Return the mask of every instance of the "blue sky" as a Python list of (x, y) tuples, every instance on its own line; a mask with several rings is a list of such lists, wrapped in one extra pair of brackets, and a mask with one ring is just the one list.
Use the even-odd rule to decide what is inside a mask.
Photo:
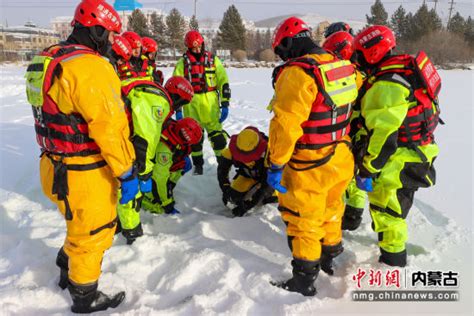
[[(318, 1), (298, 0), (293, 1), (275, 0), (197, 0), (198, 18), (215, 18), (220, 19), (229, 5), (234, 4), (245, 19), (258, 20), (275, 16), (293, 13), (315, 13), (325, 16), (342, 19), (365, 20), (365, 15), (375, 0), (322, 0)], [(1, 0), (0, 24), (19, 25), (29, 19), (42, 26), (48, 26), (50, 19), (56, 16), (72, 15), (75, 7), (79, 0)], [(156, 8), (168, 11), (174, 7), (178, 8), (184, 15), (192, 15), (194, 0), (139, 0), (145, 8)], [(424, 0), (384, 0), (383, 2), (388, 12), (393, 12), (401, 3), (409, 11), (415, 11)], [(455, 11), (459, 11), (464, 16), (473, 15), (473, 5), (471, 0), (456, 0), (455, 5)], [(439, 0), (437, 7), (439, 13), (446, 21), (450, 0)], [(434, 7), (434, 0), (427, 0), (430, 7)]]

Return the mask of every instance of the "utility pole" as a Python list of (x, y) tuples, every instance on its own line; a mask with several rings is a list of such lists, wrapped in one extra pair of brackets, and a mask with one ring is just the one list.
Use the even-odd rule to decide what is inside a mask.
[(454, 0), (451, 0), (450, 5), (448, 20), (447, 26), (448, 25), (449, 25), (451, 19), (453, 8), (454, 10)]
[(197, 20), (197, 0), (194, 0), (194, 15)]

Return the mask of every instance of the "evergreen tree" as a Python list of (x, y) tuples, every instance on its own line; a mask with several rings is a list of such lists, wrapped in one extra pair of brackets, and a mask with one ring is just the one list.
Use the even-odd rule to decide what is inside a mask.
[(173, 56), (176, 56), (176, 50), (184, 50), (184, 38), (187, 26), (187, 24), (184, 18), (179, 11), (174, 7), (166, 18), (167, 36), (167, 41), (169, 45), (173, 52)]
[(220, 48), (229, 49), (233, 51), (238, 49), (245, 50), (246, 46), (246, 30), (244, 26), (240, 15), (237, 9), (234, 5), (231, 5), (225, 13), (222, 21), (219, 28), (217, 39), (218, 45)]
[(430, 33), (441, 29), (442, 25), (441, 20), (437, 14), (433, 9), (428, 11), (428, 6), (424, 2), (413, 16), (410, 22), (410, 28), (409, 37), (413, 40), (417, 40), (422, 37)]
[(405, 39), (407, 36), (409, 28), (409, 21), (405, 10), (401, 4), (396, 11), (395, 11), (391, 17), (390, 23), (389, 25), (398, 39)]
[(270, 30), (271, 29), (267, 29), (266, 33), (265, 34), (263, 47), (266, 48), (272, 48), (272, 34)]
[(129, 17), (128, 24), (128, 30), (135, 32), (141, 36), (149, 36), (151, 35), (148, 29), (148, 22), (146, 16), (139, 9), (135, 9)]
[(452, 32), (453, 33), (463, 35), (466, 30), (466, 22), (462, 16), (461, 16), (458, 11), (451, 19), (448, 25), (447, 26), (448, 31)]
[(443, 28), (442, 21), (440, 17), (434, 9), (434, 8), (429, 11), (430, 23), (431, 26), (433, 31), (438, 31), (442, 29)]
[(255, 40), (254, 38), (256, 51), (259, 51), (263, 49), (264, 48), (263, 41), (262, 37), (259, 31), (257, 31), (255, 35)]
[(367, 23), (370, 25), (388, 25), (388, 14), (385, 9), (381, 0), (376, 0), (374, 4), (370, 7), (371, 12), (371, 16), (366, 15)]
[(199, 25), (196, 17), (195, 16), (194, 14), (191, 18), (189, 25), (189, 28), (193, 30), (199, 31)]
[(160, 47), (169, 47), (166, 37), (166, 26), (162, 15), (159, 15), (155, 12), (153, 12), (150, 18), (151, 30), (153, 38), (155, 39)]
[(471, 48), (474, 48), (474, 22), (470, 15), (467, 20), (466, 19), (464, 37), (466, 42), (470, 45)]
[(257, 55), (258, 57), (259, 43), (257, 43), (258, 31), (256, 32), (246, 32), (246, 46), (247, 56), (253, 56), (255, 59)]

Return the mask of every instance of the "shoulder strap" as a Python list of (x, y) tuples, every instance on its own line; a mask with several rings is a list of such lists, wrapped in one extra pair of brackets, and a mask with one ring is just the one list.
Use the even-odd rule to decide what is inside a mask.
[(146, 92), (158, 95), (164, 97), (172, 106), (172, 100), (170, 96), (166, 90), (161, 86), (157, 84), (154, 82), (147, 80), (136, 80), (122, 87), (122, 93), (126, 96), (129, 94), (131, 90), (137, 87), (142, 87)]
[[(60, 62), (66, 59), (77, 55), (86, 54), (92, 54), (97, 55), (97, 53), (91, 49), (85, 46), (81, 45), (58, 45), (57, 50), (55, 46), (50, 47), (48, 53), (53, 59), (49, 64), (44, 77), (43, 92), (46, 94), (52, 84), (53, 80), (53, 75), (56, 68)], [(53, 49), (51, 52), (51, 47)]]
[[(315, 77), (313, 69), (318, 66), (320, 65), (317, 61), (312, 58), (305, 57), (301, 57), (299, 58), (291, 59), (286, 62), (283, 64), (278, 66), (273, 70), (272, 77), (272, 85), (274, 89), (277, 80), (283, 69), (289, 66), (298, 66), (304, 69), (308, 74), (309, 75), (314, 78)], [(310, 70), (312, 71), (307, 71)]]

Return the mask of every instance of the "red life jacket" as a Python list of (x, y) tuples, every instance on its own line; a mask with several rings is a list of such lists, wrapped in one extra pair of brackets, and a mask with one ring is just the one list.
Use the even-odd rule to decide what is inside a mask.
[[(184, 77), (187, 78), (193, 87), (195, 93), (204, 93), (216, 90), (216, 87), (209, 87), (207, 83), (206, 75), (209, 74), (215, 73), (215, 71), (214, 57), (211, 52), (206, 51), (202, 53), (200, 58), (198, 61), (196, 58), (191, 52), (187, 51), (183, 56), (184, 60)], [(213, 70), (206, 70), (206, 68), (213, 69)]]
[(409, 102), (416, 102), (416, 105), (409, 108), (407, 115), (399, 129), (398, 134), (398, 144), (402, 147), (409, 147), (429, 144), (434, 141), (434, 132), (437, 126), (440, 121), (439, 116), (440, 112), (437, 97), (441, 88), (441, 79), (434, 66), (423, 51), (415, 57), (408, 55), (400, 55), (392, 57), (383, 62), (371, 76), (375, 78), (368, 81), (372, 84), (377, 80), (382, 80), (395, 82), (401, 84), (411, 91), (409, 98)]
[(318, 88), (318, 93), (312, 105), (310, 116), (301, 126), (303, 129), (303, 136), (297, 141), (296, 148), (303, 149), (318, 149), (330, 145), (338, 143), (350, 130), (350, 120), (352, 112), (352, 102), (341, 106), (336, 106), (331, 97), (327, 92), (324, 84), (323, 75), (330, 81), (335, 81), (355, 74), (355, 70), (354, 66), (350, 64), (327, 71), (323, 74), (318, 66), (332, 63), (340, 61), (338, 59), (322, 62), (318, 62), (312, 58), (301, 57), (287, 61), (286, 63), (276, 68), (273, 73), (273, 87), (284, 68), (291, 66), (296, 66), (300, 67), (309, 75), (314, 79)]
[(129, 61), (125, 63), (118, 67), (118, 74), (120, 79), (123, 80), (131, 78), (146, 77), (148, 76), (148, 72), (149, 60), (146, 58), (142, 58), (141, 61), (142, 61), (138, 68), (135, 66)]
[(130, 92), (135, 88), (139, 87), (143, 89), (143, 91), (149, 93), (158, 95), (164, 97), (170, 105), (170, 109), (169, 113), (163, 122), (166, 122), (174, 113), (173, 102), (170, 96), (166, 90), (160, 85), (152, 81), (146, 80), (135, 80), (129, 84), (123, 85), (121, 90), (123, 99), (126, 106), (125, 107), (128, 120), (131, 132), (131, 135), (133, 135), (133, 128), (132, 113), (131, 104), (127, 97)]
[(172, 155), (173, 163), (170, 169), (171, 173), (172, 172), (184, 169), (185, 165), (185, 157), (189, 156), (192, 151), (191, 146), (183, 145), (178, 136), (174, 134), (174, 128), (176, 124), (176, 120), (170, 119), (166, 124), (166, 128), (162, 129), (161, 141), (163, 141), (166, 146), (172, 151)]
[(27, 72), (43, 72), (44, 78), (42, 89), (43, 97), (43, 104), (40, 106), (32, 106), (35, 123), (36, 139), (43, 152), (64, 156), (85, 156), (100, 153), (100, 149), (93, 139), (89, 138), (88, 127), (87, 123), (81, 115), (77, 113), (66, 114), (61, 112), (58, 106), (48, 94), (54, 80), (60, 73), (61, 69), (58, 65), (62, 61), (79, 55), (88, 54), (98, 55), (99, 54), (85, 46), (79, 45), (63, 45), (51, 47), (43, 51), (39, 56), (46, 56), (52, 58), (46, 68), (44, 63), (35, 63), (35, 59), (28, 67)]

